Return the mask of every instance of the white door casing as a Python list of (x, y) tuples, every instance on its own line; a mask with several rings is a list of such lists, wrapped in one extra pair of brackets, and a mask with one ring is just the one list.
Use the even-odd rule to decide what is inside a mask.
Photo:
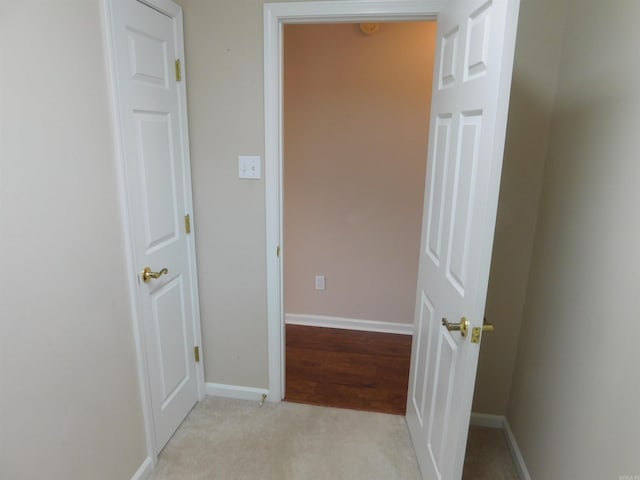
[(480, 344), (470, 342), (471, 332), (464, 338), (458, 331), (448, 331), (441, 323), (442, 317), (455, 324), (465, 316), (473, 327), (481, 327), (484, 315), (503, 155), (519, 0), (450, 0), (439, 16), (435, 65), (419, 272), (407, 411), (407, 420), (424, 479), (461, 479)]
[[(141, 3), (135, 0), (107, 0), (105, 6), (116, 118), (116, 142), (119, 148), (124, 217), (127, 235), (133, 306), (144, 407), (146, 407), (148, 449), (152, 458), (160, 451), (191, 409), (204, 394), (202, 365), (195, 362), (194, 347), (201, 342), (194, 235), (185, 232), (185, 215), (192, 213), (191, 181), (188, 145), (181, 8), (171, 1), (160, 0)], [(142, 282), (141, 273), (145, 266), (156, 272), (166, 267), (168, 274)], [(181, 59), (182, 81), (176, 79), (175, 60)]]
[(284, 358), (284, 326), (282, 270), (282, 257), (278, 257), (279, 246), (284, 250), (282, 227), (282, 69), (283, 62), (282, 53), (283, 42), (282, 25), (286, 23), (314, 23), (384, 21), (407, 21), (434, 20), (448, 0), (343, 0), (339, 1), (316, 1), (273, 3), (264, 3), (265, 125), (265, 167), (266, 223), (268, 330), (269, 400), (278, 401), (284, 398), (285, 363)]

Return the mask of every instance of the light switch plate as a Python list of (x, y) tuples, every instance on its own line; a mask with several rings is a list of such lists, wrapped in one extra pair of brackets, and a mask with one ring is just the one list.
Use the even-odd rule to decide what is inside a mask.
[(238, 156), (239, 178), (244, 179), (261, 179), (261, 160), (260, 156)]

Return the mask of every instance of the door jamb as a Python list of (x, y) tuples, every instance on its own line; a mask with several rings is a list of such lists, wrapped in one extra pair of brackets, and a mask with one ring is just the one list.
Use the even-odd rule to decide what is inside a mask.
[[(101, 0), (101, 11), (106, 73), (109, 105), (112, 117), (114, 153), (117, 173), (118, 195), (123, 233), (127, 273), (127, 285), (135, 346), (136, 364), (144, 426), (147, 455), (142, 467), (152, 468), (157, 463), (158, 449), (155, 440), (155, 431), (151, 406), (150, 385), (142, 324), (141, 304), (138, 296), (135, 248), (133, 237), (133, 225), (129, 207), (130, 203), (126, 179), (124, 144), (124, 135), (120, 113), (120, 95), (118, 90), (117, 69), (115, 58), (115, 40), (113, 3), (118, 0)], [(195, 232), (192, 224), (191, 233), (188, 237), (189, 247), (189, 267), (193, 288), (192, 304), (194, 319), (193, 324), (194, 340), (197, 345), (202, 345), (195, 251)], [(183, 38), (183, 21), (182, 8), (171, 0), (136, 0), (173, 19), (175, 27), (176, 38)], [(186, 113), (186, 74), (183, 60), (182, 80), (178, 85), (180, 113)], [(202, 360), (196, 367), (198, 399), (202, 400), (205, 395), (204, 368)], [(190, 157), (188, 142), (181, 142), (182, 152), (185, 159), (185, 173), (191, 180)], [(185, 198), (188, 211), (193, 212), (192, 195), (192, 185), (190, 181), (185, 183)], [(181, 120), (181, 137), (188, 139), (188, 125), (186, 115)], [(180, 58), (184, 59), (184, 42), (178, 42), (176, 51)]]
[(416, 21), (436, 19), (448, 0), (344, 0), (340, 1), (327, 1), (268, 3), (264, 4), (264, 86), (265, 108), (265, 162), (267, 297), (269, 401), (279, 401), (284, 398), (285, 376), (285, 366), (283, 282), (283, 255), (277, 255), (284, 251), (283, 236), (283, 114), (282, 110), (283, 100), (283, 24), (294, 23), (327, 23), (377, 21)]

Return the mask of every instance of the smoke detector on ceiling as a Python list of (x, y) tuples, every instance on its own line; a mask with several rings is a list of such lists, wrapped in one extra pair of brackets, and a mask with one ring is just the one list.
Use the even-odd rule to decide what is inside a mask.
[(377, 32), (380, 28), (380, 23), (361, 23), (359, 24), (360, 30), (361, 32), (366, 35), (371, 35)]

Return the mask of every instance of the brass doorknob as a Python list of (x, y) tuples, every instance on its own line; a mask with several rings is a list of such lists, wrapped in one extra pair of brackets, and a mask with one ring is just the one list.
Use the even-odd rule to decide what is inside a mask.
[(450, 323), (446, 318), (442, 318), (442, 325), (446, 327), (448, 331), (460, 331), (462, 337), (466, 337), (470, 326), (470, 321), (464, 317), (462, 317), (460, 323)]
[(153, 277), (153, 279), (157, 279), (161, 276), (165, 274), (168, 274), (168, 269), (166, 268), (161, 269), (159, 272), (155, 272), (151, 271), (150, 267), (145, 267), (142, 273), (141, 274), (143, 281), (143, 282), (148, 283)]

